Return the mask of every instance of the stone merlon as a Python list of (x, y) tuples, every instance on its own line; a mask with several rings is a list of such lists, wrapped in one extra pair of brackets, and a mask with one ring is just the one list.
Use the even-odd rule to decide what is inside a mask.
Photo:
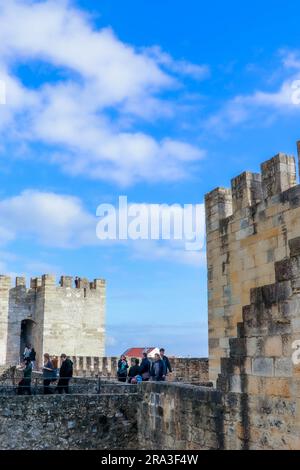
[[(231, 190), (226, 188), (218, 187), (205, 195), (206, 219), (207, 233), (219, 229), (219, 221), (228, 217), (241, 210), (253, 207), (262, 202), (280, 194), (292, 187), (296, 185), (296, 168), (295, 157), (280, 153), (261, 164), (261, 173), (244, 172), (231, 180)], [(299, 159), (300, 157), (300, 140), (297, 144)]]

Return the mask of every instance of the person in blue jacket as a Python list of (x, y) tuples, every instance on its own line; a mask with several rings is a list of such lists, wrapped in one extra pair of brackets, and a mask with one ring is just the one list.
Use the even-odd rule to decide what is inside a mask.
[(126, 382), (127, 378), (128, 368), (128, 363), (125, 356), (123, 355), (121, 355), (120, 359), (118, 362), (118, 368), (117, 373), (118, 381), (122, 382)]
[(163, 381), (164, 379), (164, 374), (165, 370), (164, 363), (159, 354), (157, 353), (156, 352), (154, 359), (154, 360), (152, 363), (150, 372), (151, 378), (154, 381)]

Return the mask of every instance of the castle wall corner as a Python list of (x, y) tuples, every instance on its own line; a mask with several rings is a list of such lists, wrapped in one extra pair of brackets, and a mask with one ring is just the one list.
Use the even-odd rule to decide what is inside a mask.
[[(252, 288), (275, 282), (274, 263), (290, 256), (289, 241), (300, 235), (300, 187), (296, 180), (295, 157), (280, 153), (261, 165), (261, 174), (248, 172), (243, 173), (231, 181), (231, 190), (219, 188), (206, 195), (207, 247), (208, 285), (209, 364), (209, 379), (215, 382), (220, 372), (220, 362), (222, 357), (228, 357), (230, 349), (230, 338), (236, 337), (237, 327), (242, 318), (242, 307), (250, 303), (250, 292)], [(300, 143), (298, 143), (298, 152), (300, 152)]]

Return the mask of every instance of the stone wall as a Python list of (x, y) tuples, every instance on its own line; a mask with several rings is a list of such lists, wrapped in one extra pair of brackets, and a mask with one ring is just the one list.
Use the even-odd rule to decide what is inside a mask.
[(212, 449), (222, 449), (224, 445), (224, 424), (223, 420), (224, 414), (223, 397), (222, 393), (210, 388), (181, 384), (150, 382), (141, 386), (140, 395), (140, 403), (138, 413), (139, 445), (141, 449), (171, 450)]
[(58, 287), (53, 276), (45, 275), (40, 278), (31, 279), (29, 290), (26, 286), (26, 278), (16, 278), (15, 288), (11, 286), (11, 279), (6, 276), (0, 276), (0, 364), (15, 364), (19, 362), (20, 352), (24, 350), (25, 343), (31, 343), (37, 351), (37, 360), (41, 364), (44, 352), (58, 356), (62, 353), (85, 356), (89, 355), (104, 356), (105, 338), (105, 280), (96, 280), (91, 283), (84, 279), (79, 279), (79, 288), (74, 288), (72, 278), (68, 276), (62, 276)]
[(115, 394), (113, 395), (72, 395), (34, 396), (6, 397), (0, 396), (0, 449), (9, 449), (52, 450), (59, 449), (134, 449), (138, 448), (137, 435), (136, 408), (136, 395)]
[[(138, 421), (141, 446), (163, 449), (208, 449), (213, 448), (236, 449), (300, 449), (300, 352), (295, 349), (300, 346), (300, 237), (289, 240), (289, 249), (291, 256), (275, 263), (274, 275), (275, 283), (251, 289), (249, 297), (250, 303), (242, 308), (242, 321), (237, 324), (236, 337), (229, 340), (229, 355), (221, 359), (216, 389), (166, 383), (151, 383), (143, 385), (142, 402), (138, 412)], [(291, 360), (296, 354), (298, 361)]]
[(209, 358), (210, 379), (215, 382), (220, 371), (220, 359), (229, 355), (230, 339), (236, 335), (237, 324), (242, 320), (242, 307), (250, 302), (250, 289), (275, 282), (274, 263), (289, 256), (290, 252), (289, 241), (300, 234), (300, 185), (296, 185), (296, 169), (294, 157), (280, 154), (261, 165), (261, 174), (246, 172), (231, 180), (231, 189), (217, 188), (205, 196), (206, 212), (208, 281)]
[[(170, 361), (173, 373), (168, 376), (168, 380), (196, 384), (201, 384), (208, 383), (208, 358), (177, 358), (171, 357)], [(119, 358), (117, 357), (92, 357), (90, 356), (86, 357), (72, 356), (70, 357), (73, 362), (75, 375), (80, 376), (92, 376), (117, 377), (117, 366)]]
[(180, 384), (160, 383), (143, 384), (143, 391), (138, 411), (139, 448), (144, 449), (169, 450), (209, 450), (213, 449), (224, 450), (300, 450), (299, 417), (299, 401), (282, 396), (278, 387), (276, 395), (250, 395), (246, 393), (230, 392), (223, 392), (219, 390)]
[(209, 362), (207, 358), (170, 358), (170, 361), (173, 372), (169, 377), (169, 380), (173, 381), (178, 381), (186, 383), (201, 385), (199, 384), (205, 384), (209, 382), (208, 366), (208, 362)]

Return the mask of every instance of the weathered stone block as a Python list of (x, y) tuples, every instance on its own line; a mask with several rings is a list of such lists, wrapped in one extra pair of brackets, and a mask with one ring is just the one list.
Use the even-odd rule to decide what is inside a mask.
[(250, 289), (250, 300), (251, 304), (257, 305), (263, 302), (263, 298), (262, 287), (258, 287)]
[(275, 263), (275, 268), (276, 280), (278, 281), (282, 281), (291, 280), (300, 277), (300, 257), (298, 256), (294, 256), (296, 257), (286, 259), (279, 262)]
[(289, 239), (288, 245), (289, 243), (290, 255), (291, 257), (298, 256), (300, 256), (300, 237), (297, 237), (290, 240)]
[(274, 374), (274, 362), (272, 358), (268, 358), (262, 357), (260, 358), (254, 358), (252, 361), (252, 371), (253, 375), (268, 377), (272, 377)]
[(272, 337), (267, 337), (265, 340), (265, 355), (267, 356), (274, 357), (278, 357), (282, 356), (283, 353), (282, 348), (282, 340), (281, 336), (270, 336)]
[(285, 398), (289, 398), (290, 396), (290, 383), (289, 379), (285, 378), (281, 378), (277, 377), (278, 378), (266, 378), (265, 389), (265, 394), (271, 397), (272, 396)]
[(293, 372), (293, 366), (291, 358), (276, 358), (275, 361), (275, 376), (278, 377), (291, 377)]
[(236, 393), (242, 393), (242, 389), (241, 376), (239, 375), (231, 375), (230, 378), (230, 391)]
[(240, 321), (237, 325), (237, 336), (241, 338), (245, 337), (245, 328), (243, 323), (241, 322)]
[(291, 262), (290, 259), (285, 259), (275, 263), (275, 271), (276, 281), (280, 282), (281, 281), (290, 280), (292, 276)]
[(258, 351), (257, 346), (257, 337), (247, 337), (246, 340), (246, 348), (247, 356), (248, 356), (252, 357), (257, 355)]
[(229, 342), (230, 348), (230, 356), (245, 356), (246, 354), (246, 342), (244, 338), (230, 338)]
[(288, 319), (278, 319), (274, 318), (268, 325), (268, 332), (270, 336), (274, 336), (279, 335), (291, 333), (292, 329), (290, 320)]

